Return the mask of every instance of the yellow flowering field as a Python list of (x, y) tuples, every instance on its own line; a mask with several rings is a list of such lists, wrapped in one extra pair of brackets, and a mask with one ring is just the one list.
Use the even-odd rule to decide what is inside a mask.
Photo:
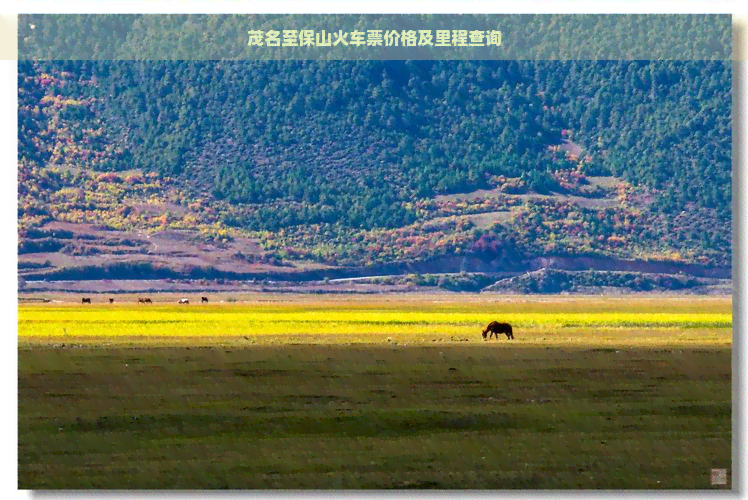
[(88, 341), (107, 339), (111, 341), (190, 343), (204, 339), (215, 342), (302, 343), (481, 341), (480, 332), (487, 323), (494, 320), (509, 322), (515, 330), (515, 344), (563, 343), (568, 344), (715, 344), (723, 346), (731, 343), (732, 314), (730, 301), (692, 299), (680, 302), (644, 303), (637, 305), (636, 299), (593, 300), (588, 311), (583, 300), (574, 302), (531, 300), (519, 304), (490, 302), (442, 303), (428, 300), (395, 302), (325, 301), (306, 298), (276, 304), (258, 302), (197, 305), (156, 304), (152, 305), (23, 305), (19, 307), (18, 334), (21, 342), (69, 339)]

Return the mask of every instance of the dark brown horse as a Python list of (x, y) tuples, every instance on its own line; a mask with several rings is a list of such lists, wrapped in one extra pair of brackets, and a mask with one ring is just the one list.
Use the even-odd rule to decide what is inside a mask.
[(498, 334), (505, 334), (507, 337), (507, 339), (514, 339), (512, 328), (510, 324), (506, 323), (501, 323), (494, 321), (487, 325), (486, 329), (482, 333), (483, 340), (487, 338), (491, 339), (491, 335), (495, 335), (496, 339), (498, 339)]

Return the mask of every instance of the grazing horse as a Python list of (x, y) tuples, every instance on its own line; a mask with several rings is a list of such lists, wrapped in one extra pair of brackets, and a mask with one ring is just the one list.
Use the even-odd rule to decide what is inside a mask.
[(85, 297), (83, 298), (82, 299), (82, 303), (85, 304), (91, 304), (91, 298), (87, 298)]
[(491, 335), (495, 335), (496, 339), (498, 339), (498, 334), (502, 333), (506, 335), (508, 339), (514, 339), (512, 328), (510, 324), (506, 323), (501, 323), (494, 321), (487, 325), (486, 329), (482, 333), (483, 339), (489, 338), (490, 340)]
[(181, 299), (180, 299), (178, 303), (181, 304), (189, 304), (189, 300), (185, 298)]
[(114, 299), (113, 298), (109, 298), (109, 303), (112, 304), (114, 303)]
[(203, 296), (201, 299), (201, 302), (204, 303), (208, 303), (208, 298)]

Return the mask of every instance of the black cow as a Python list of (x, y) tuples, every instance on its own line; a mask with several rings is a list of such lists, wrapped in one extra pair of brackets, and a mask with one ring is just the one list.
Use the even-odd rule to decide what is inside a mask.
[(84, 298), (86, 297), (82, 298), (82, 303), (85, 304), (91, 304), (91, 298)]
[(114, 303), (114, 299), (113, 298), (109, 298), (109, 303), (112, 304)]
[(489, 338), (490, 340), (491, 335), (495, 335), (496, 339), (498, 339), (498, 334), (505, 334), (508, 339), (514, 339), (512, 328), (510, 324), (506, 323), (501, 323), (494, 321), (487, 325), (486, 329), (482, 333), (483, 339)]
[(208, 298), (206, 297), (202, 297), (201, 300), (202, 303), (208, 303)]

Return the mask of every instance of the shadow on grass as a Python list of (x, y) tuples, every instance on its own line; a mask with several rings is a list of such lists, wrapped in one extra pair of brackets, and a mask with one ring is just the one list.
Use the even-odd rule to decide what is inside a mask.
[(61, 431), (74, 433), (97, 432), (123, 432), (139, 434), (162, 434), (174, 430), (184, 437), (201, 437), (227, 433), (236, 433), (261, 437), (301, 435), (322, 435), (354, 437), (396, 437), (423, 433), (444, 432), (459, 430), (514, 430), (521, 429), (542, 431), (533, 420), (526, 417), (520, 418), (505, 413), (469, 414), (459, 412), (418, 410), (377, 410), (345, 415), (313, 414), (277, 416), (264, 415), (259, 412), (244, 415), (228, 414), (184, 414), (121, 416), (104, 416), (93, 419), (77, 417), (73, 421), (58, 423)]

